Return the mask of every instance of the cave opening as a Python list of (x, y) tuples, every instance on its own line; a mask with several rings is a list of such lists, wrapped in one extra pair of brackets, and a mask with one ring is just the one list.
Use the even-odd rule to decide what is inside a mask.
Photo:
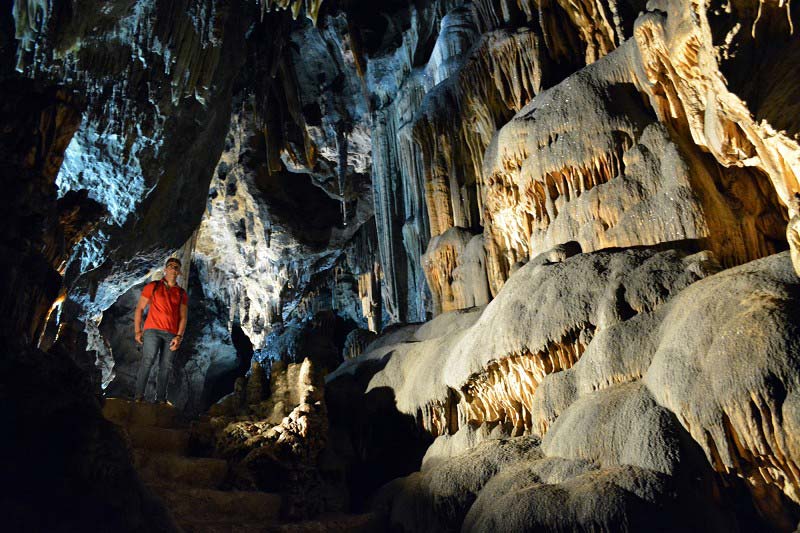
[(236, 352), (235, 365), (226, 365), (222, 371), (216, 371), (212, 366), (205, 377), (203, 409), (206, 410), (212, 405), (231, 392), (237, 379), (246, 375), (250, 368), (254, 352), (252, 343), (239, 324), (233, 323), (231, 330), (231, 340)]

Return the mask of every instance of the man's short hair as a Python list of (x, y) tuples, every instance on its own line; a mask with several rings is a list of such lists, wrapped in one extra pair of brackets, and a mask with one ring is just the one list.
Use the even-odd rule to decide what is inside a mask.
[(177, 264), (180, 268), (182, 265), (181, 261), (179, 259), (172, 257), (166, 260), (165, 267), (169, 265), (171, 263), (177, 263)]

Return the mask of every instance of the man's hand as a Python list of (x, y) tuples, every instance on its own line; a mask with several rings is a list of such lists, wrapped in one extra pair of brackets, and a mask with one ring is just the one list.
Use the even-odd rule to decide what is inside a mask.
[(176, 351), (179, 348), (182, 341), (182, 337), (181, 335), (177, 335), (171, 340), (169, 349), (172, 351)]
[(149, 304), (149, 299), (143, 295), (140, 297), (134, 312), (134, 320), (135, 342), (141, 346), (143, 343), (143, 336), (142, 315), (144, 310)]

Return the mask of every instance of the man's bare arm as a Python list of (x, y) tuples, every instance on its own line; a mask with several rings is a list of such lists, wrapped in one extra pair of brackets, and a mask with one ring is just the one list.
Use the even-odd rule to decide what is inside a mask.
[(180, 320), (178, 329), (178, 333), (172, 340), (170, 344), (170, 348), (173, 352), (178, 349), (182, 341), (184, 333), (186, 328), (188, 316), (188, 306), (185, 304), (180, 304)]
[(183, 336), (186, 328), (188, 317), (188, 308), (187, 304), (181, 304), (180, 309), (180, 319), (178, 331), (178, 335)]
[(143, 336), (142, 323), (142, 315), (144, 310), (149, 303), (149, 299), (142, 295), (139, 300), (135, 309), (134, 314), (135, 341), (140, 344), (143, 342), (142, 334)]

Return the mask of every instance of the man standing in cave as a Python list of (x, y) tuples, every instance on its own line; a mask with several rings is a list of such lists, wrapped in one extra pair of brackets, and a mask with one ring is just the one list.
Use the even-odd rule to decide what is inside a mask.
[[(156, 402), (166, 404), (166, 392), (174, 354), (180, 347), (187, 322), (188, 296), (185, 290), (176, 283), (181, 269), (181, 262), (175, 258), (170, 258), (166, 261), (163, 279), (146, 284), (135, 309), (134, 322), (136, 342), (142, 346), (142, 358), (136, 382), (135, 401), (143, 401), (148, 378), (156, 357), (160, 356), (157, 380)], [(142, 314), (149, 304), (149, 310), (142, 329)]]

